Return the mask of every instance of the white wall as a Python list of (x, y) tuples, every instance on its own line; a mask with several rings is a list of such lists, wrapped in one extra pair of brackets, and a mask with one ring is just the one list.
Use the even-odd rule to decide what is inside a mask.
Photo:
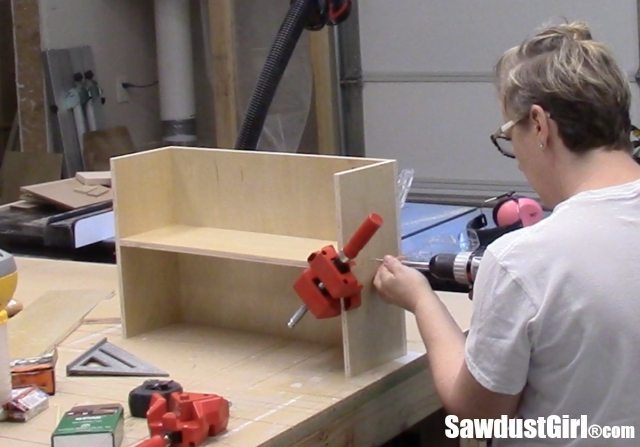
[[(632, 76), (638, 68), (638, 46), (636, 1), (630, 0), (486, 0), (480, 1), (458, 0), (403, 0), (399, 2), (384, 0), (359, 1), (359, 12), (364, 90), (364, 119), (366, 152), (368, 156), (399, 159), (401, 167), (414, 167), (418, 180), (430, 181), (439, 180), (466, 183), (472, 189), (477, 186), (495, 184), (497, 189), (507, 190), (507, 186), (499, 185), (524, 183), (524, 178), (513, 161), (499, 155), (490, 142), (489, 136), (502, 122), (492, 82), (493, 66), (504, 50), (517, 44), (551, 18), (565, 17), (570, 20), (586, 20), (590, 25), (595, 38), (609, 44), (626, 72)], [(632, 121), (639, 123), (640, 109), (637, 85), (632, 82)]]
[(153, 0), (40, 0), (41, 34), (43, 49), (60, 49), (88, 45), (92, 47), (96, 68), (96, 78), (104, 90), (106, 101), (104, 109), (105, 119), (105, 127), (124, 125), (129, 128), (136, 147), (143, 148), (156, 145), (161, 139), (158, 92), (157, 87), (131, 90), (130, 103), (116, 103), (116, 78), (121, 75), (125, 76), (130, 83), (146, 84), (157, 80)]

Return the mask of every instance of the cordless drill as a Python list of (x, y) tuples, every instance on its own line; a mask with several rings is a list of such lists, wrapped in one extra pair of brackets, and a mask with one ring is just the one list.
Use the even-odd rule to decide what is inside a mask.
[(435, 290), (448, 291), (460, 291), (469, 293), (469, 298), (472, 298), (473, 285), (475, 281), (477, 273), (484, 251), (485, 247), (481, 247), (473, 251), (465, 251), (455, 254), (447, 253), (437, 254), (432, 257), (429, 262), (429, 269), (422, 272), (429, 280), (431, 285)]
[(472, 292), (479, 265), (483, 255), (485, 247), (481, 247), (472, 251), (465, 251), (458, 253), (443, 253), (435, 255), (427, 262), (403, 260), (402, 263), (407, 266), (415, 268), (421, 272), (429, 281), (433, 289), (440, 291), (467, 292), (472, 299)]

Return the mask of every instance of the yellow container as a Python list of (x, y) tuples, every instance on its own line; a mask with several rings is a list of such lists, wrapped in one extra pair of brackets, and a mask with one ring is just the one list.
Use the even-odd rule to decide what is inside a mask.
[(4, 258), (0, 254), (0, 309), (5, 309), (7, 304), (13, 296), (17, 286), (17, 280), (18, 276), (13, 258), (8, 259)]

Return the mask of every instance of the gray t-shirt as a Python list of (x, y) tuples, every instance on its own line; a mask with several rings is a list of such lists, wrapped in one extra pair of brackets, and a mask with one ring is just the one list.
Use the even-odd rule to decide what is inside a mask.
[[(465, 355), (468, 368), (477, 381), (493, 392), (512, 394), (523, 393), (518, 416), (534, 419), (551, 415), (588, 416), (589, 424), (635, 426), (636, 440), (595, 440), (556, 441), (558, 445), (575, 446), (603, 445), (624, 446), (640, 445), (640, 180), (627, 184), (580, 193), (559, 204), (548, 218), (532, 226), (505, 235), (489, 246), (481, 262), (474, 289), (474, 309)], [(493, 445), (539, 446), (553, 444), (551, 439), (539, 440), (500, 440)]]

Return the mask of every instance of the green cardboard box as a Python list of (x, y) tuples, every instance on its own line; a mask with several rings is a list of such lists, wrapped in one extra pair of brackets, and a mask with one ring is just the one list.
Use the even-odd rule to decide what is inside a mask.
[(64, 414), (52, 436), (51, 441), (52, 447), (120, 447), (123, 439), (124, 429), (123, 407), (119, 404), (102, 404), (96, 405), (75, 406)]

